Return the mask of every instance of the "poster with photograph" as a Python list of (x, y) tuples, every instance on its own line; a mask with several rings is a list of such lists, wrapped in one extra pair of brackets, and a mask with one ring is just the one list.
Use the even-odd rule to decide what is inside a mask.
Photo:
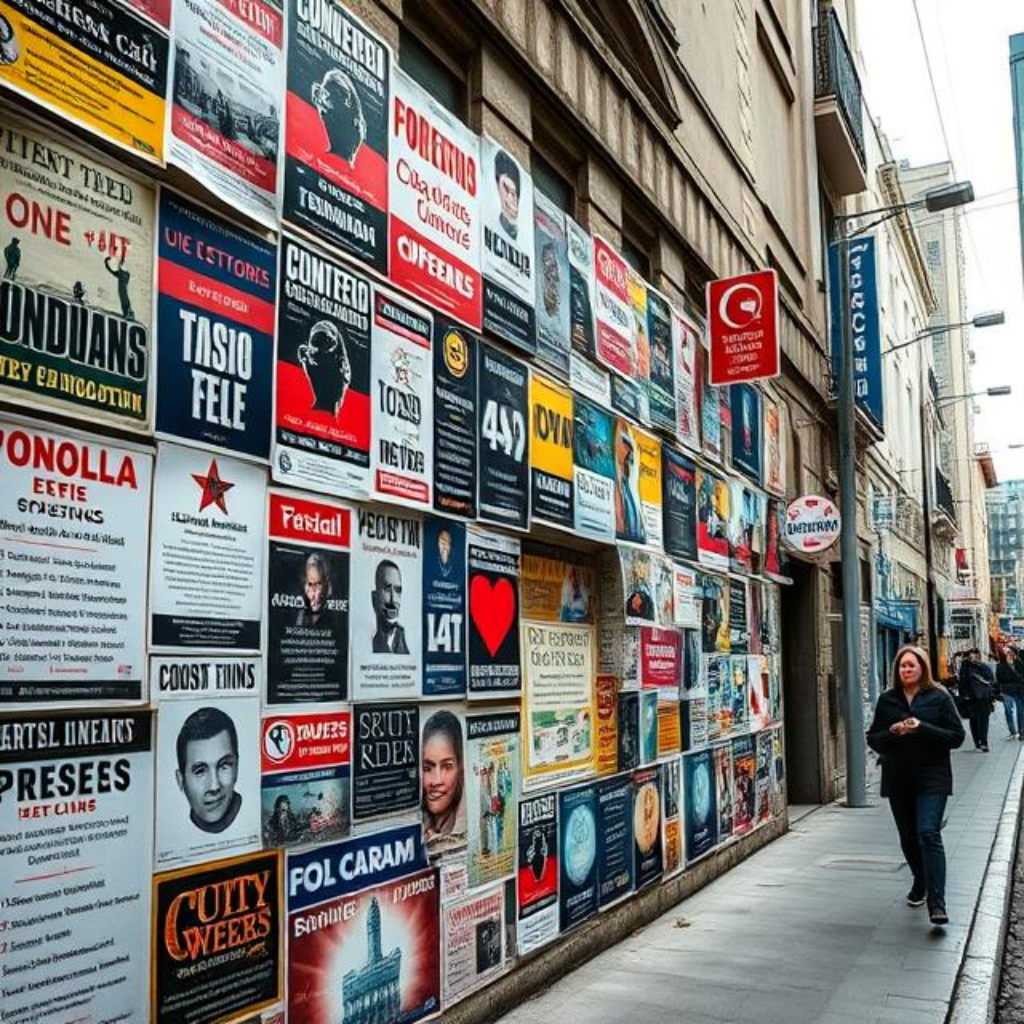
[(660, 765), (663, 806), (663, 825), (664, 877), (670, 877), (683, 869), (682, 798), (681, 760), (677, 755)]
[[(34, 713), (15, 712), (0, 721), (0, 890), (4, 894), (3, 1011), (5, 1019), (67, 1024), (83, 1020), (115, 1020), (144, 1024), (149, 985), (148, 955), (153, 811), (152, 712), (141, 709)], [(89, 970), (89, 985), (69, 984), (65, 965), (79, 963)], [(81, 959), (101, 941), (102, 955)]]
[(519, 585), (520, 543), (517, 539), (477, 529), (468, 529), (467, 534), (468, 599), (469, 624), (468, 635), (468, 697), (476, 698), (518, 697), (521, 689), (521, 667), (519, 625)]
[(283, 998), (281, 944), (283, 925), (281, 861), (278, 851), (268, 851), (197, 866), (156, 876), (153, 882), (153, 978), (150, 1020), (155, 1024), (189, 1024), (193, 1021), (232, 1018), (273, 1006)]
[(353, 743), (352, 768), (352, 820), (356, 824), (389, 816), (412, 816), (420, 804), (420, 707), (415, 704), (355, 704), (352, 709)]
[(664, 528), (663, 542), (666, 553), (674, 557), (694, 561), (698, 559), (697, 543), (696, 466), (691, 460), (678, 451), (666, 445), (662, 447), (663, 524)]
[(732, 836), (734, 825), (734, 774), (731, 741), (715, 745), (711, 751), (713, 762), (718, 819), (718, 834), (723, 841)]
[[(614, 432), (615, 499), (615, 529), (616, 539), (641, 544), (648, 543), (647, 520), (641, 502), (641, 430), (620, 417), (615, 419)], [(660, 476), (660, 454), (658, 471)], [(660, 503), (660, 485), (658, 499)]]
[(3, 613), (0, 617), (0, 707), (107, 701), (143, 701), (145, 671), (146, 597), (152, 455), (138, 449), (71, 432), (51, 433), (19, 419), (1, 419), (0, 424), (0, 523), (0, 563), (5, 581)]
[[(627, 291), (633, 324), (633, 342), (636, 361), (636, 373), (629, 382), (636, 390), (636, 414), (634, 418), (646, 425), (650, 425), (650, 373), (651, 353), (649, 333), (648, 306), (648, 282), (630, 266), (628, 273)], [(613, 378), (613, 397), (615, 383)]]
[(733, 466), (759, 485), (762, 479), (762, 409), (761, 392), (756, 386), (746, 383), (730, 385), (730, 395), (732, 426), (731, 443), (731, 461)]
[(663, 489), (662, 466), (662, 446), (660, 441), (652, 435), (643, 431), (636, 431), (635, 436), (638, 448), (640, 506), (644, 524), (645, 543), (659, 549), (663, 547)]
[(634, 885), (633, 786), (629, 774), (598, 782), (595, 787), (597, 815), (598, 844), (597, 865), (598, 891), (598, 907), (603, 910), (632, 893)]
[(552, 792), (523, 798), (519, 801), (518, 834), (517, 905), (517, 953), (522, 956), (528, 955), (555, 939), (559, 933), (559, 863), (558, 794)]
[[(277, 228), (277, 188), (284, 81), (284, 18), (280, 5), (270, 0), (220, 0), (199, 4), (184, 0), (176, 0), (174, 7), (174, 64), (167, 146), (167, 162), (182, 169), (221, 200), (270, 229)], [(293, 49), (297, 39), (293, 30), (291, 40)]]
[(575, 519), (573, 493), (573, 394), (568, 390), (533, 372), (530, 382), (530, 487), (532, 519), (571, 531)]
[[(126, 175), (97, 156), (8, 114), (0, 138), (5, 160), (0, 170), (0, 190), (6, 198), (0, 213), (4, 266), (0, 297), (4, 357), (0, 357), (0, 396), (18, 404), (40, 405), (81, 418), (108, 422), (134, 430), (145, 430), (150, 422), (150, 383), (153, 354), (153, 254), (156, 212), (154, 187)], [(0, 15), (19, 22), (10, 4), (0, 2)], [(30, 43), (41, 43), (45, 36), (33, 28)], [(115, 10), (108, 5), (94, 15), (99, 20)], [(44, 11), (44, 4), (24, 0), (24, 6)], [(0, 81), (13, 65), (0, 63)], [(54, 77), (43, 68), (42, 82), (55, 82)], [(6, 27), (18, 40), (18, 31), (9, 20)], [(97, 20), (97, 28), (109, 29), (107, 22)], [(72, 42), (80, 30), (69, 28)], [(59, 210), (51, 206), (59, 196)]]
[(700, 328), (684, 314), (673, 308), (672, 313), (672, 331), (675, 366), (676, 435), (680, 443), (689, 451), (701, 452), (701, 402), (702, 358), (703, 352)]
[(389, 161), (389, 274), (391, 282), (429, 304), (432, 308), (479, 331), (482, 323), (481, 237), (481, 174), (479, 137), (396, 65), (392, 69), (391, 147)]
[(629, 380), (636, 379), (637, 363), (634, 333), (634, 319), (628, 291), (630, 267), (608, 242), (599, 236), (594, 236), (595, 288), (595, 355), (600, 363)]
[(616, 451), (616, 418), (604, 409), (575, 394), (573, 404), (574, 419), (573, 440), (573, 463), (574, 531), (582, 536), (605, 542), (613, 542), (616, 535), (616, 522), (619, 502), (618, 497)]
[(624, 621), (626, 625), (658, 625), (657, 599), (655, 590), (657, 570), (655, 557), (649, 552), (619, 547), (617, 554), (621, 568), (622, 584), (622, 593), (624, 597)]
[(597, 868), (599, 841), (597, 817), (597, 796), (593, 785), (559, 792), (560, 855), (559, 860), (559, 931), (563, 934), (583, 923), (598, 911), (598, 887)]
[(456, 697), (466, 693), (466, 625), (467, 617), (466, 530), (462, 523), (427, 515), (424, 522), (422, 571), (423, 575), (423, 697)]
[(697, 550), (699, 563), (712, 568), (728, 570), (730, 552), (728, 536), (728, 527), (730, 512), (730, 492), (728, 482), (698, 466), (695, 479), (697, 507)]
[(595, 772), (601, 776), (614, 774), (619, 769), (618, 760), (618, 680), (614, 675), (602, 674), (597, 676), (595, 682), (596, 704), (595, 755)]
[(534, 219), (536, 292), (535, 297), (537, 358), (552, 367), (564, 378), (569, 374), (572, 330), (574, 326), (573, 309), (573, 271), (570, 267), (569, 234), (567, 224), (567, 215), (541, 191), (534, 190)]
[(434, 510), (447, 515), (471, 519), (476, 517), (476, 482), (478, 454), (477, 409), (477, 362), (478, 342), (476, 336), (456, 323), (435, 315), (434, 320), (433, 434)]
[(467, 826), (466, 749), (464, 716), (460, 705), (446, 706), (424, 705), (420, 714), (421, 808), (423, 816), (424, 840), (428, 854), (432, 857), (451, 854), (467, 847)]
[(544, 622), (585, 623), (593, 622), (596, 600), (594, 572), (592, 567), (582, 561), (582, 556), (534, 546), (531, 550), (537, 552), (523, 554), (521, 562), (521, 578), (522, 618)]
[(735, 805), (734, 816), (734, 835), (741, 836), (749, 833), (756, 823), (756, 776), (757, 772), (755, 738), (752, 734), (735, 738), (732, 743), (734, 792)]
[(268, 679), (266, 701), (268, 705), (315, 703), (346, 700), (348, 691), (349, 596), (352, 509), (342, 504), (288, 491), (270, 491), (268, 507), (267, 602), (266, 622)]
[(783, 443), (781, 421), (781, 405), (763, 393), (762, 397), (764, 412), (764, 486), (771, 494), (785, 496), (785, 479), (783, 457)]
[(323, 0), (317, 3), (288, 3), (288, 43), (285, 148), (282, 203), (283, 220), (319, 235), (333, 247), (385, 274), (388, 268), (389, 119), (392, 54), (387, 44), (337, 0)]
[(347, 709), (297, 714), (279, 714), (263, 718), (261, 732), (261, 789), (262, 839), (264, 848), (285, 847), (332, 841), (348, 835), (350, 823), (350, 778), (352, 735), (351, 712)]
[(640, 693), (639, 708), (639, 729), (640, 741), (639, 762), (641, 766), (653, 764), (658, 757), (659, 718), (658, 720), (659, 696), (658, 691), (648, 690)]
[(664, 869), (662, 834), (662, 818), (663, 806), (660, 782), (660, 768), (656, 766), (635, 770), (632, 775), (633, 802), (634, 882), (637, 891), (659, 879)]
[(516, 529), (527, 530), (529, 526), (530, 466), (529, 435), (526, 422), (529, 414), (529, 370), (526, 364), (490, 346), (480, 345), (479, 353), (477, 412), (480, 456), (478, 467), (478, 516), (481, 520)]
[(647, 290), (647, 335), (650, 357), (649, 406), (652, 425), (672, 435), (676, 434), (678, 424), (676, 372), (676, 339), (673, 332), (674, 311), (667, 297), (648, 285)]
[(442, 939), (443, 959), (442, 992), (443, 1005), (448, 1008), (502, 973), (506, 960), (505, 937), (505, 886), (499, 885), (442, 905)]
[(729, 582), (727, 578), (703, 572), (699, 577), (702, 593), (701, 630), (702, 650), (705, 654), (720, 653), (728, 653), (731, 648), (731, 640), (729, 610)]
[(641, 765), (640, 706), (640, 696), (639, 692), (619, 691), (617, 715), (618, 723), (618, 771), (629, 771)]
[(486, 714), (466, 716), (466, 778), (468, 831), (467, 884), (472, 889), (515, 876), (516, 810), (519, 800), (520, 760), (520, 711), (504, 710)]
[(714, 758), (710, 749), (683, 754), (683, 801), (685, 824), (685, 851), (687, 866), (712, 851), (719, 843), (717, 795)]
[(150, 646), (156, 650), (225, 650), (256, 653), (260, 651), (266, 498), (266, 471), (260, 466), (178, 445), (162, 444), (158, 447), (153, 492), (150, 592)]

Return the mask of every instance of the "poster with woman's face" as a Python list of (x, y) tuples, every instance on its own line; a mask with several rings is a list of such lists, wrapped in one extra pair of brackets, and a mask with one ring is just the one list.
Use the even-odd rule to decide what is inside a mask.
[(464, 725), (461, 711), (454, 707), (432, 707), (421, 715), (421, 803), (426, 849), (431, 856), (446, 854), (465, 847), (467, 839), (467, 822), (465, 788), (465, 758)]

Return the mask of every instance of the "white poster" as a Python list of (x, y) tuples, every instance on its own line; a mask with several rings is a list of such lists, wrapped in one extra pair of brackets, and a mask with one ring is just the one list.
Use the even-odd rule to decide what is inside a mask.
[(447, 1008), (488, 982), (501, 973), (505, 964), (504, 885), (497, 886), (446, 905), (442, 909), (442, 944), (443, 956), (442, 997), (443, 1005)]
[(569, 370), (572, 325), (571, 292), (572, 286), (568, 237), (565, 213), (539, 191), (535, 195), (535, 250), (537, 356), (565, 375)]
[(673, 625), (689, 629), (699, 629), (702, 594), (697, 572), (692, 568), (672, 562), (674, 597), (674, 614)]
[(675, 375), (677, 422), (677, 437), (682, 444), (693, 451), (700, 451), (700, 369), (698, 360), (701, 349), (700, 331), (697, 326), (673, 307), (672, 323), (673, 343), (675, 354)]

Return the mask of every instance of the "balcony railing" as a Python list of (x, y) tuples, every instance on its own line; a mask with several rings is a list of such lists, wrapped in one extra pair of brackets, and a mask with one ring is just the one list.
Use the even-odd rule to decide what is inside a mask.
[(862, 164), (865, 158), (862, 91), (861, 84), (846, 40), (837, 15), (829, 3), (820, 3), (817, 26), (814, 30), (815, 64), (815, 100), (834, 96), (841, 110), (849, 133), (854, 142)]
[(951, 486), (945, 475), (936, 467), (935, 474), (935, 503), (937, 509), (945, 512), (954, 524), (956, 521), (956, 511)]

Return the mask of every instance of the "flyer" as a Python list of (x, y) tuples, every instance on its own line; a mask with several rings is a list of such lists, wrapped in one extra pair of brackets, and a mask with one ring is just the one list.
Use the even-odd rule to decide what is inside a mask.
[(466, 529), (462, 523), (427, 515), (424, 522), (422, 572), (423, 578), (423, 697), (458, 697), (466, 694), (466, 616), (467, 596), (466, 557)]
[(482, 325), (480, 139), (396, 65), (392, 70), (392, 111), (390, 121), (389, 191), (390, 281), (434, 308), (478, 331)]
[(595, 290), (595, 353), (598, 361), (629, 380), (635, 379), (637, 371), (633, 313), (628, 294), (629, 268), (624, 259), (601, 236), (594, 236)]
[(283, 998), (281, 948), (282, 914), (280, 853), (268, 851), (159, 875), (153, 880), (153, 978), (151, 1011), (153, 1024), (189, 1024), (193, 1021), (232, 1018), (270, 1007)]
[(158, 436), (262, 460), (269, 458), (273, 391), (274, 335), (277, 254), (274, 245), (237, 227), (165, 188), (161, 190), (157, 274), (157, 331), (157, 391), (155, 427)]
[(286, 847), (337, 840), (348, 834), (350, 822), (350, 772), (352, 737), (351, 711), (347, 710), (277, 715), (263, 717), (261, 736), (261, 787), (262, 839), (264, 848)]
[(585, 623), (594, 621), (596, 598), (594, 571), (578, 554), (531, 546), (531, 552), (522, 556), (520, 585), (522, 601), (522, 615), (524, 619), (547, 622)]
[(719, 843), (718, 824), (717, 795), (712, 751), (706, 750), (683, 754), (683, 801), (685, 821), (685, 852), (688, 865), (709, 853)]
[(573, 324), (572, 295), (572, 272), (570, 268), (569, 238), (566, 214), (540, 191), (534, 190), (534, 216), (536, 293), (535, 297), (537, 358), (552, 367), (564, 378), (569, 374), (571, 339)]
[(471, 715), (466, 718), (468, 851), (468, 886), (472, 889), (516, 876), (516, 810), (520, 797), (520, 711), (504, 710), (487, 714)]
[(718, 818), (718, 835), (724, 840), (732, 836), (734, 824), (734, 784), (732, 750), (732, 742), (726, 742), (715, 745), (711, 752), (713, 760)]
[(640, 714), (640, 694), (636, 692), (620, 692), (618, 696), (618, 770), (623, 771), (630, 771), (641, 764)]
[(762, 482), (762, 403), (760, 390), (752, 384), (740, 383), (729, 386), (732, 418), (731, 451), (732, 465), (758, 484)]
[[(74, 1024), (84, 1018), (145, 1024), (149, 983), (148, 943), (153, 812), (152, 713), (142, 710), (14, 713), (0, 720), (0, 890), (4, 909), (3, 1014), (12, 1021), (46, 1020), (47, 1024)], [(70, 984), (68, 963), (89, 967), (89, 985)]]
[(520, 541), (510, 537), (472, 528), (467, 531), (468, 598), (469, 623), (468, 636), (468, 698), (517, 697), (521, 689), (521, 667), (519, 633), (519, 585)]
[[(153, 253), (155, 230), (155, 191), (151, 185), (125, 175), (94, 154), (71, 145), (28, 122), (6, 114), (0, 140), (5, 159), (0, 171), (0, 190), (6, 198), (0, 215), (3, 243), (4, 272), (0, 287), (0, 321), (5, 326), (0, 343), (0, 396), (14, 402), (41, 405), (79, 417), (108, 422), (139, 431), (150, 424), (150, 382), (153, 347)], [(0, 2), (0, 16), (13, 17), (11, 5)], [(98, 18), (114, 10), (105, 3), (95, 14)], [(1, 80), (12, 65), (0, 65)], [(54, 81), (48, 72), (40, 81)], [(70, 4), (60, 10), (79, 11)]]
[(261, 833), (259, 752), (261, 675), (259, 658), (156, 658), (151, 661), (158, 701), (156, 759), (156, 822), (154, 864), (157, 871), (260, 848)]
[(528, 955), (557, 938), (559, 931), (559, 845), (557, 794), (552, 792), (524, 798), (519, 801), (517, 899), (517, 953), (522, 956)]
[[(704, 382), (703, 386), (700, 405), (701, 423), (700, 433), (703, 454), (715, 462), (721, 462), (723, 455), (723, 423), (722, 419), (723, 393), (727, 396), (728, 388), (716, 387)], [(706, 363), (706, 358), (701, 358), (701, 364)]]
[(476, 517), (476, 480), (478, 456), (477, 411), (477, 339), (472, 333), (451, 321), (435, 315), (434, 322), (434, 431), (433, 435), (434, 507), (439, 513), (471, 519)]
[(215, 0), (200, 4), (184, 0), (176, 0), (174, 7), (174, 66), (167, 148), (167, 162), (181, 168), (212, 193), (269, 229), (277, 229), (277, 186), (284, 79), (284, 19), (279, 5), (271, 0)]
[(424, 841), (429, 856), (434, 857), (464, 850), (467, 843), (466, 749), (464, 716), (461, 705), (441, 706), (423, 706), (420, 716), (421, 809), (423, 817)]
[(755, 737), (748, 735), (735, 738), (732, 743), (735, 808), (734, 815), (734, 835), (741, 836), (750, 832), (756, 824), (756, 762)]
[(634, 886), (633, 784), (629, 774), (599, 782), (596, 786), (598, 845), (597, 868), (599, 909), (605, 909), (632, 893)]
[(363, 507), (356, 511), (357, 533), (353, 543), (350, 600), (350, 691), (353, 699), (361, 700), (410, 698), (419, 696), (422, 689), (422, 544), (423, 522), (420, 516), (394, 512), (383, 506)]
[(559, 792), (560, 857), (559, 862), (559, 932), (564, 934), (593, 916), (598, 911), (598, 850), (597, 795), (593, 785)]
[(599, 776), (614, 774), (618, 769), (618, 681), (614, 675), (603, 674), (596, 677), (595, 686), (596, 697), (595, 770)]
[(391, 51), (384, 42), (337, 0), (288, 3), (288, 39), (285, 150), (281, 213), (285, 221), (317, 234), (334, 247), (385, 274), (388, 267), (388, 176)]
[(635, 770), (632, 775), (633, 799), (634, 883), (637, 891), (659, 879), (663, 872), (662, 818), (663, 808), (660, 781), (660, 768), (656, 766)]
[(728, 482), (698, 466), (695, 478), (697, 510), (697, 553), (699, 562), (712, 568), (729, 569), (729, 544), (727, 532), (730, 512), (730, 494)]
[(639, 481), (638, 486), (640, 505), (644, 526), (645, 543), (659, 549), (663, 548), (663, 503), (662, 448), (661, 442), (650, 434), (639, 430), (634, 433), (638, 448)]
[(574, 482), (574, 532), (586, 537), (606, 542), (614, 541), (616, 533), (617, 493), (617, 472), (614, 437), (616, 420), (604, 409), (576, 395), (573, 402), (574, 420), (573, 438)]
[(499, 885), (442, 905), (442, 936), (443, 960), (442, 993), (443, 1004), (447, 1009), (503, 972), (506, 964), (505, 933), (505, 886)]
[(573, 493), (573, 394), (568, 390), (533, 372), (530, 382), (530, 486), (532, 519), (571, 531), (575, 519)]
[(225, 650), (256, 653), (260, 651), (266, 496), (266, 474), (263, 467), (179, 445), (159, 444), (153, 490), (150, 593), (150, 646), (160, 650)]
[(683, 869), (683, 841), (681, 817), (681, 759), (676, 756), (660, 765), (663, 806), (663, 823), (664, 877), (670, 877)]
[(85, 434), (46, 432), (22, 420), (0, 420), (0, 512), (0, 559), (4, 567), (4, 614), (0, 616), (0, 644), (5, 652), (0, 664), (0, 707), (90, 701), (140, 701), (144, 700), (147, 565), (152, 456), (139, 449), (110, 444)]
[(676, 404), (677, 417), (676, 436), (682, 445), (692, 451), (701, 451), (701, 389), (702, 374), (701, 357), (703, 353), (701, 342), (701, 330), (686, 315), (672, 309), (672, 329), (675, 364)]
[(734, 654), (747, 652), (749, 644), (750, 632), (747, 615), (747, 588), (746, 579), (731, 577), (728, 582), (729, 590), (729, 617), (730, 651)]
[(658, 604), (656, 591), (658, 559), (651, 552), (621, 547), (617, 553), (621, 568), (622, 592), (624, 599), (623, 613), (625, 625), (658, 625)]
[(288, 491), (269, 492), (267, 575), (268, 581), (266, 624), (267, 646), (267, 705), (329, 702), (347, 699), (348, 684), (350, 548), (353, 527), (352, 509), (342, 504)]
[[(640, 488), (641, 480), (641, 454), (640, 429), (621, 417), (615, 420), (614, 438), (615, 486), (615, 529), (616, 539), (641, 544), (648, 543), (647, 520), (641, 502)], [(660, 500), (660, 481), (658, 499)], [(660, 472), (660, 458), (659, 454), (659, 476)]]
[(785, 477), (783, 457), (784, 448), (781, 433), (781, 405), (763, 394), (762, 396), (764, 412), (764, 486), (772, 495), (785, 496)]
[(283, 235), (280, 247), (275, 424), (273, 472), (275, 481), (345, 496), (363, 496), (368, 494), (371, 426), (370, 381), (371, 288), (369, 280), (303, 241)]
[(673, 323), (676, 316), (669, 300), (662, 294), (648, 285), (647, 292), (647, 333), (650, 349), (650, 374), (649, 395), (650, 417), (653, 426), (675, 436), (679, 420), (676, 403), (677, 395), (675, 369), (677, 358), (676, 340), (673, 333)]
[(483, 521), (522, 530), (529, 529), (530, 465), (529, 434), (526, 423), (529, 413), (529, 370), (527, 365), (489, 346), (481, 345), (478, 375), (478, 398), (477, 405), (479, 442), (478, 487), (478, 517)]
[(662, 449), (662, 467), (664, 530), (663, 542), (666, 553), (674, 557), (694, 561), (698, 560), (697, 541), (696, 478), (697, 468), (693, 462), (677, 450), (665, 445)]
[(635, 418), (646, 425), (650, 424), (650, 375), (651, 353), (648, 312), (648, 283), (631, 266), (628, 271), (627, 293), (632, 317), (633, 347), (635, 355), (635, 374), (629, 382), (634, 386), (637, 394), (637, 414)]
[(700, 618), (702, 602), (702, 594), (699, 582), (699, 574), (693, 567), (672, 563), (674, 595), (674, 615), (673, 626), (695, 631), (700, 629)]
[(356, 705), (352, 709), (354, 746), (352, 761), (352, 821), (356, 823), (391, 816), (412, 816), (420, 805), (420, 709), (416, 704)]

